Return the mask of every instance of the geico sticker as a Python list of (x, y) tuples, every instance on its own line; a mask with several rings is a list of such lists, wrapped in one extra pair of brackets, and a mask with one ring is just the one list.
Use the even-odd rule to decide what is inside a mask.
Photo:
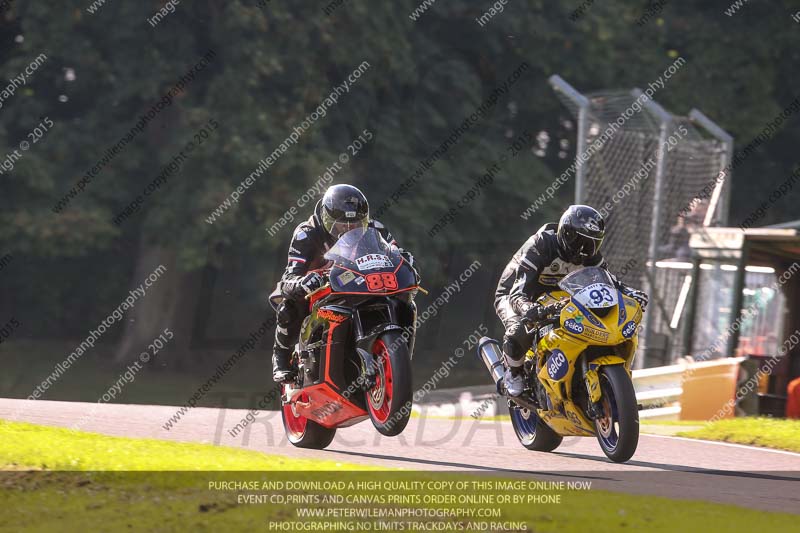
[(567, 373), (569, 368), (569, 364), (565, 355), (561, 350), (554, 350), (547, 361), (547, 371), (551, 379), (558, 380), (564, 377)]
[(628, 321), (622, 329), (622, 333), (623, 337), (628, 338), (632, 337), (636, 331), (636, 323), (633, 321)]
[(394, 266), (389, 257), (382, 254), (370, 254), (359, 257), (355, 262), (360, 271), (375, 269), (386, 268), (390, 268)]
[(573, 319), (569, 319), (564, 322), (564, 328), (568, 331), (575, 334), (581, 334), (584, 330), (584, 326)]

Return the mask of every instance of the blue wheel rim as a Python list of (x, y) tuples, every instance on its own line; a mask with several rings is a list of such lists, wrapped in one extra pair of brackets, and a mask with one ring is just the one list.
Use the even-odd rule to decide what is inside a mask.
[(617, 403), (610, 383), (604, 375), (601, 375), (601, 388), (603, 396), (603, 400), (604, 414), (607, 410), (611, 410), (609, 423), (610, 425), (607, 436), (602, 434), (599, 421), (598, 424), (598, 437), (605, 448), (613, 452), (617, 447), (619, 440), (619, 436), (616, 429), (619, 422)]
[(536, 426), (539, 419), (537, 413), (525, 410), (529, 413), (527, 419), (523, 414), (523, 408), (510, 408), (510, 413), (514, 428), (520, 441), (524, 443), (529, 443), (534, 440), (536, 433)]

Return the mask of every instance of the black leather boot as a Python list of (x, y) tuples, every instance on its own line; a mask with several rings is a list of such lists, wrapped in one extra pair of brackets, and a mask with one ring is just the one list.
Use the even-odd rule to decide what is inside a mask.
[(276, 348), (273, 353), (272, 361), (273, 367), (273, 380), (278, 383), (284, 383), (292, 380), (295, 374), (290, 365), (290, 354), (288, 350)]

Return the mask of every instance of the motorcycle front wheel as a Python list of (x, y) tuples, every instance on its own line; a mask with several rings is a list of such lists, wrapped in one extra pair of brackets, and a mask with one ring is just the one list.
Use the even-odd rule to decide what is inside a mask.
[(614, 462), (621, 463), (630, 459), (634, 454), (638, 445), (639, 435), (639, 414), (632, 380), (623, 365), (603, 366), (599, 373), (599, 377), (602, 396), (600, 402), (603, 412), (603, 416), (595, 420), (595, 427), (598, 441), (605, 455)]
[(404, 430), (410, 417), (412, 405), (412, 388), (410, 359), (408, 351), (408, 345), (398, 332), (390, 331), (380, 336), (374, 343), (372, 352), (374, 357), (377, 370), (376, 385), (365, 393), (368, 414), (374, 426), (378, 432), (386, 436), (396, 436)]

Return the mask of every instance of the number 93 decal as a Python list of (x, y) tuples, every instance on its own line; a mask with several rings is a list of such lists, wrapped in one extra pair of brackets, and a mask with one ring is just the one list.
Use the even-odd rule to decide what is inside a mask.
[(573, 296), (577, 303), (593, 308), (602, 308), (614, 306), (618, 303), (617, 298), (617, 291), (607, 284), (601, 283), (596, 283), (583, 288)]
[(610, 303), (614, 301), (614, 299), (610, 291), (607, 287), (601, 287), (603, 288), (591, 290), (589, 293), (589, 297), (594, 305), (599, 305), (605, 303)]

